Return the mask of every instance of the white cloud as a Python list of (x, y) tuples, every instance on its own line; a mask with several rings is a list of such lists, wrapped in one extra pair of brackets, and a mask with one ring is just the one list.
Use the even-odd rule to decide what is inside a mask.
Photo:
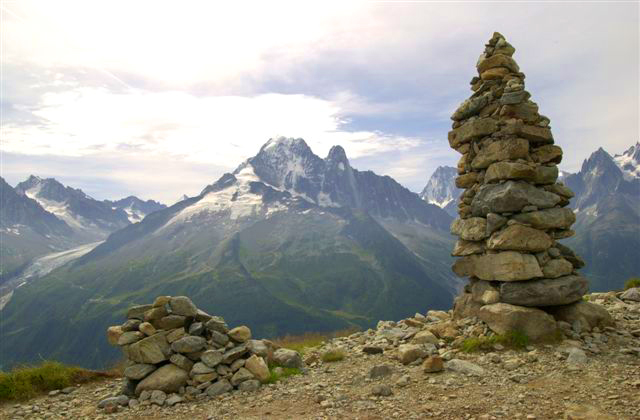
[(101, 152), (167, 156), (174, 156), (184, 160), (230, 167), (253, 155), (272, 136), (304, 137), (316, 153), (326, 154), (331, 146), (341, 144), (353, 158), (394, 150), (395, 151), (417, 146), (418, 140), (371, 131), (347, 131), (342, 128), (341, 109), (333, 102), (304, 95), (267, 94), (249, 97), (231, 96), (199, 97), (178, 91), (158, 92), (130, 91), (126, 93), (113, 93), (101, 88), (77, 88), (61, 92), (52, 92), (44, 95), (40, 105), (31, 113), (47, 122), (46, 127), (18, 125), (7, 123), (3, 129), (4, 137), (2, 148), (5, 152), (28, 154), (49, 154), (63, 156), (83, 156)]

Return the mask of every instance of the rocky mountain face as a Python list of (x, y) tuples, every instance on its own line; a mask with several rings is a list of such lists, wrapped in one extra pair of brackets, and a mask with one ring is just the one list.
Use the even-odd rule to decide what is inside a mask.
[(420, 194), (420, 197), (427, 202), (442, 208), (451, 216), (455, 217), (457, 213), (457, 202), (462, 190), (455, 186), (455, 179), (457, 175), (457, 169), (452, 167), (444, 166), (439, 166), (434, 172), (425, 187)]
[(36, 256), (68, 248), (75, 243), (72, 237), (73, 231), (66, 223), (42, 208), (39, 203), (32, 199), (16, 192), (4, 179), (0, 177), (0, 241), (2, 245), (0, 263), (0, 284), (5, 280), (23, 268)]
[(126, 213), (130, 223), (136, 223), (140, 221), (150, 213), (166, 208), (167, 206), (153, 200), (144, 201), (134, 196), (128, 196), (128, 197), (115, 201), (104, 200), (104, 202), (114, 210), (118, 209), (122, 210)]
[(71, 227), (77, 237), (86, 242), (103, 239), (111, 233), (126, 226), (130, 223), (127, 213), (122, 209), (114, 208), (107, 203), (96, 200), (88, 196), (81, 190), (65, 186), (53, 178), (43, 179), (32, 175), (25, 181), (18, 184), (15, 188), (16, 192), (37, 201), (44, 209), (53, 214)]
[[(381, 318), (399, 318), (424, 307), (448, 308), (457, 284), (450, 270), (452, 241), (448, 232), (451, 217), (438, 207), (425, 202), (390, 178), (352, 169), (342, 147), (334, 147), (325, 159), (315, 156), (303, 140), (281, 138), (268, 141), (255, 156), (204, 189), (201, 194), (150, 214), (141, 221), (111, 234), (106, 241), (73, 263), (53, 271), (35, 283), (20, 287), (2, 311), (0, 349), (12, 358), (7, 363), (30, 359), (46, 350), (51, 358), (73, 361), (94, 367), (119, 357), (98, 333), (111, 324), (128, 305), (149, 300), (158, 295), (191, 295), (199, 308), (224, 316), (230, 323), (247, 325), (260, 336), (274, 337), (288, 333), (335, 330), (355, 325), (366, 328)], [(45, 345), (34, 348), (28, 344), (37, 336)], [(29, 332), (6, 340), (2, 338), (20, 330)], [(42, 304), (52, 316), (42, 319)], [(84, 350), (87, 346), (96, 350), (92, 355)]]
[(598, 291), (621, 288), (627, 279), (640, 273), (640, 262), (637, 251), (640, 246), (640, 176), (638, 176), (640, 166), (637, 159), (638, 143), (622, 154), (613, 157), (601, 148), (584, 161), (581, 170), (577, 173), (566, 176), (563, 182), (577, 194), (570, 204), (575, 210), (577, 220), (575, 226), (576, 236), (565, 240), (587, 261), (583, 271), (589, 279), (591, 288)]

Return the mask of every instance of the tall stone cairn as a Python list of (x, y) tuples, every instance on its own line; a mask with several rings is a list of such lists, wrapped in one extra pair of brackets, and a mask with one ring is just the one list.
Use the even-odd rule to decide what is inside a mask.
[(465, 189), (458, 204), (459, 217), (451, 224), (451, 232), (459, 238), (451, 255), (458, 257), (452, 269), (458, 276), (470, 278), (463, 294), (456, 299), (454, 309), (455, 317), (478, 316), (497, 334), (519, 329), (533, 339), (542, 339), (556, 330), (553, 307), (575, 304), (587, 291), (587, 280), (575, 271), (584, 266), (583, 260), (557, 241), (575, 234), (570, 228), (576, 219), (573, 211), (566, 207), (575, 194), (558, 180), (558, 167), (563, 155), (562, 149), (554, 143), (549, 119), (538, 112), (538, 107), (525, 88), (525, 77), (512, 57), (515, 50), (500, 33), (494, 33), (477, 63), (478, 76), (471, 80), (472, 95), (459, 106), (452, 116), (453, 124), (448, 136), (450, 146), (462, 155), (458, 163), (457, 187)]

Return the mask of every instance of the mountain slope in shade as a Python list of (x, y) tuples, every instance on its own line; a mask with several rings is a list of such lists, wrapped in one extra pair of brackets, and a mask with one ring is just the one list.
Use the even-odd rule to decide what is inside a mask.
[(144, 201), (134, 196), (128, 196), (128, 197), (115, 201), (104, 200), (104, 202), (110, 206), (113, 210), (118, 209), (122, 210), (126, 213), (130, 223), (136, 223), (140, 221), (149, 214), (155, 211), (165, 208), (167, 206), (153, 200)]
[(71, 238), (73, 233), (72, 229), (64, 222), (51, 213), (43, 209), (36, 201), (17, 193), (4, 179), (0, 177), (0, 284), (27, 265), (34, 257), (48, 253), (63, 250), (76, 244)]
[(456, 218), (457, 212), (457, 202), (463, 190), (456, 187), (455, 180), (458, 174), (456, 168), (445, 166), (439, 166), (434, 172), (425, 187), (420, 194), (420, 197), (427, 202), (442, 208), (451, 216)]
[[(628, 161), (624, 173), (613, 157), (601, 148), (585, 160), (579, 173), (565, 176), (564, 183), (575, 192), (576, 196), (570, 204), (576, 211), (577, 220), (573, 228), (576, 232), (575, 236), (566, 240), (567, 245), (571, 246), (587, 263), (583, 271), (590, 281), (590, 290), (601, 291), (621, 288), (628, 277), (640, 275), (640, 260), (638, 252), (640, 248), (640, 179), (628, 175), (637, 171), (637, 166)], [(634, 154), (625, 152), (628, 158)], [(633, 150), (635, 146), (627, 151)]]
[(80, 190), (65, 186), (53, 178), (43, 179), (32, 175), (25, 181), (18, 184), (14, 190), (19, 193), (35, 200), (45, 209), (67, 223), (73, 230), (75, 235), (84, 242), (90, 242), (103, 239), (112, 232), (122, 228), (130, 223), (125, 211), (119, 208), (114, 209), (109, 204), (93, 199)]
[(43, 278), (16, 290), (0, 321), (0, 349), (8, 364), (34, 359), (37, 354), (96, 367), (120, 357), (104, 340), (104, 329), (121, 317), (129, 304), (146, 302), (158, 295), (189, 295), (200, 308), (224, 316), (232, 324), (247, 324), (257, 336), (270, 337), (313, 330), (333, 330), (354, 325), (365, 328), (382, 319), (396, 319), (429, 308), (448, 308), (455, 288), (448, 255), (453, 244), (448, 231), (451, 218), (442, 209), (426, 203), (390, 178), (351, 168), (343, 149), (335, 146), (324, 160), (315, 155), (301, 139), (275, 139), (264, 145), (257, 155), (203, 189), (201, 194), (148, 215), (143, 220), (111, 234), (106, 241), (73, 263), (59, 268)]

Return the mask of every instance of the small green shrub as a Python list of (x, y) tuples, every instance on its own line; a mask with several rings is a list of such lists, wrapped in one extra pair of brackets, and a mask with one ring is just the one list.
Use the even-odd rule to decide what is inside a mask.
[(288, 377), (294, 375), (298, 375), (302, 374), (301, 370), (297, 368), (293, 368), (281, 367), (276, 365), (270, 364), (269, 367), (270, 375), (268, 379), (264, 383), (270, 384), (274, 384), (280, 380)]
[(44, 361), (38, 365), (32, 366), (20, 366), (15, 368), (9, 372), (0, 372), (0, 401), (13, 400), (22, 400), (30, 398), (44, 392), (64, 388), (75, 384), (87, 382), (101, 378), (117, 376), (115, 374), (91, 371), (73, 366), (68, 366), (58, 362), (52, 361)]
[(498, 334), (488, 337), (468, 338), (462, 342), (460, 347), (462, 351), (468, 353), (483, 350), (491, 350), (495, 344), (500, 344), (513, 349), (524, 349), (529, 343), (529, 337), (525, 334), (519, 331), (513, 331), (503, 334)]
[(624, 289), (627, 290), (631, 288), (638, 287), (640, 287), (640, 277), (633, 277), (629, 279), (625, 282), (625, 284)]
[(342, 350), (331, 350), (324, 353), (321, 358), (323, 362), (328, 363), (333, 362), (340, 361), (344, 359), (346, 355), (344, 351)]

